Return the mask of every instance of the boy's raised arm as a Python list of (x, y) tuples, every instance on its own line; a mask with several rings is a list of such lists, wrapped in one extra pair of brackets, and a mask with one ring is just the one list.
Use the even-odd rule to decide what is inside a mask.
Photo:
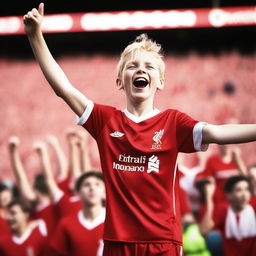
[(19, 188), (23, 197), (24, 197), (28, 200), (32, 201), (36, 200), (36, 195), (32, 188), (30, 184), (27, 176), (24, 169), (20, 156), (18, 149), (20, 142), (19, 138), (15, 136), (14, 136), (9, 139), (8, 147), (9, 146), (10, 157), (14, 175)]
[(205, 186), (205, 190), (206, 206), (206, 210), (202, 219), (200, 223), (199, 222), (200, 232), (203, 234), (201, 235), (205, 235), (207, 234), (214, 228), (213, 213), (214, 209), (213, 196), (215, 189), (215, 185), (214, 181), (212, 181), (206, 185)]
[(80, 176), (82, 172), (81, 167), (80, 154), (78, 145), (79, 143), (79, 139), (75, 131), (71, 130), (70, 129), (67, 133), (67, 137), (69, 146), (70, 156), (70, 165), (71, 177), (70, 186), (73, 190), (76, 181), (79, 176)]
[(59, 181), (64, 180), (68, 177), (68, 162), (63, 149), (62, 148), (57, 137), (53, 136), (54, 135), (49, 135), (47, 139), (47, 141), (51, 146), (55, 152), (57, 158), (58, 170), (58, 179)]
[(62, 193), (55, 180), (53, 173), (49, 155), (46, 143), (44, 142), (39, 142), (41, 141), (34, 143), (34, 148), (36, 149), (39, 155), (43, 173), (44, 173), (47, 186), (50, 192), (51, 197), (53, 198)]
[(24, 16), (24, 29), (27, 35), (35, 57), (38, 62), (45, 77), (55, 92), (57, 96), (61, 97), (79, 117), (82, 115), (88, 103), (88, 100), (82, 93), (72, 86), (65, 74), (61, 68), (54, 59), (49, 50), (45, 41), (41, 30), (41, 26), (44, 14), (44, 4), (40, 3), (38, 10), (34, 8), (25, 15)]

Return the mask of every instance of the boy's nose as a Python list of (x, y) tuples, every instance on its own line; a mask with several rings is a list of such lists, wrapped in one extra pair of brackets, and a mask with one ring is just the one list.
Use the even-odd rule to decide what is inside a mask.
[(139, 67), (137, 71), (137, 73), (146, 73), (145, 68), (141, 67)]

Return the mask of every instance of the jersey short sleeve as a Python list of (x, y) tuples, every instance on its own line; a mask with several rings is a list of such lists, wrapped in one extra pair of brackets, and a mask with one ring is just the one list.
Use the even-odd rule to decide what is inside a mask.
[(78, 125), (81, 125), (96, 139), (100, 133), (109, 118), (115, 113), (116, 109), (116, 108), (109, 106), (94, 103), (90, 100), (84, 112), (81, 117), (77, 118), (77, 121), (76, 121)]
[(186, 114), (181, 112), (178, 112), (177, 117), (176, 129), (177, 133), (177, 141), (178, 151), (181, 152), (188, 153), (198, 151), (206, 151), (208, 147), (208, 145), (204, 144), (203, 146), (202, 141), (202, 135), (203, 127), (208, 124), (203, 122), (199, 122), (195, 120)]

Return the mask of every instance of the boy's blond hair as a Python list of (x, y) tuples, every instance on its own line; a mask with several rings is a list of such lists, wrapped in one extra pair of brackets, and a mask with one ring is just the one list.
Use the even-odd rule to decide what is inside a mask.
[(162, 58), (163, 58), (162, 49), (161, 45), (149, 38), (147, 34), (144, 33), (138, 36), (137, 36), (135, 40), (127, 46), (121, 54), (119, 62), (117, 66), (117, 70), (118, 76), (120, 79), (126, 62), (128, 58), (129, 57), (139, 50), (143, 50), (151, 53), (155, 57), (158, 62), (158, 67), (160, 75), (160, 79), (164, 79), (165, 64)]

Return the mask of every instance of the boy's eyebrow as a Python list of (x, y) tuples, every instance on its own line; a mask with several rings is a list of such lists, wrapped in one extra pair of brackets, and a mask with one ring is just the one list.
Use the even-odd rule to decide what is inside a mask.
[[(135, 60), (130, 60), (132, 61), (128, 61), (127, 64), (134, 64), (139, 62)], [(148, 61), (144, 63), (147, 65), (153, 65), (153, 62), (150, 62)]]
[(149, 65), (147, 64), (153, 65), (153, 62), (145, 62), (145, 64), (146, 64)]

